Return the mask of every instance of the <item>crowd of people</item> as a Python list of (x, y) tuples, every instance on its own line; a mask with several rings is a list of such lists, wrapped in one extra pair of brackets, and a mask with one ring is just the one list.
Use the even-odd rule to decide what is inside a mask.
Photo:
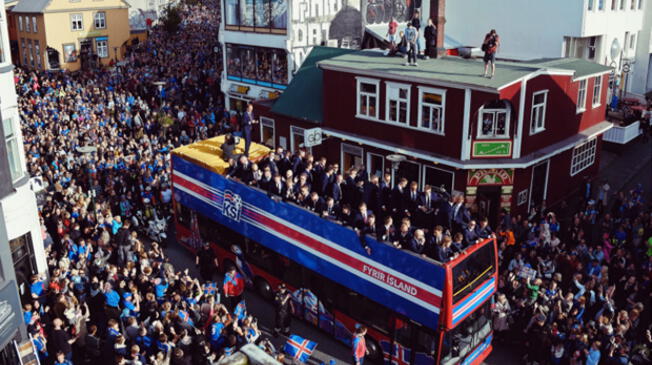
[[(226, 274), (224, 283), (217, 283), (214, 276), (197, 279), (190, 276), (188, 270), (176, 271), (163, 250), (167, 242), (147, 242), (132, 220), (138, 211), (146, 220), (153, 215), (169, 216), (171, 197), (169, 151), (175, 147), (221, 133), (229, 124), (229, 115), (223, 111), (218, 93), (220, 69), (213, 53), (219, 21), (219, 3), (213, 0), (180, 5), (182, 20), (179, 31), (171, 35), (161, 28), (154, 27), (146, 41), (129, 49), (126, 59), (114, 68), (73, 72), (40, 72), (15, 69), (16, 81), (28, 168), (31, 176), (41, 176), (45, 187), (39, 204), (50, 277), (31, 277), (29, 294), (23, 301), (24, 319), (43, 364), (210, 364), (232, 353), (242, 344), (259, 342), (261, 333), (240, 296), (243, 284), (233, 270)], [(274, 349), (265, 342), (270, 353)]]
[[(145, 242), (133, 219), (136, 214), (169, 216), (171, 197), (169, 151), (176, 147), (232, 130), (230, 115), (224, 110), (218, 94), (220, 70), (213, 52), (219, 21), (219, 1), (212, 0), (181, 6), (182, 28), (173, 35), (154, 27), (147, 41), (131, 48), (125, 62), (111, 69), (71, 72), (38, 72), (16, 69), (16, 81), (29, 173), (42, 178), (46, 187), (39, 206), (50, 271), (49, 279), (33, 276), (23, 316), (44, 364), (210, 364), (246, 343), (265, 343), (269, 353), (273, 352), (240, 297), (237, 271), (229, 270), (221, 286), (213, 280), (214, 259), (207, 250), (198, 259), (202, 281), (174, 268), (163, 250), (167, 242)], [(611, 196), (606, 191), (587, 192), (582, 209), (574, 213), (567, 205), (553, 211), (542, 208), (525, 217), (502, 212), (494, 232), (486, 217), (473, 215), (462, 196), (428, 185), (420, 192), (418, 184), (399, 177), (394, 185), (390, 173), (379, 177), (358, 166), (343, 172), (339, 165), (300, 151), (277, 149), (256, 164), (244, 156), (232, 156), (227, 175), (359, 231), (361, 238), (368, 236), (445, 263), (479, 240), (496, 236), (500, 246), (500, 287), (493, 310), (496, 340), (527, 347), (527, 361), (542, 364), (642, 364), (650, 362), (650, 281), (652, 274), (652, 218), (641, 188)], [(277, 323), (278, 331), (288, 332), (287, 315)], [(363, 238), (360, 243), (369, 252), (374, 249)]]

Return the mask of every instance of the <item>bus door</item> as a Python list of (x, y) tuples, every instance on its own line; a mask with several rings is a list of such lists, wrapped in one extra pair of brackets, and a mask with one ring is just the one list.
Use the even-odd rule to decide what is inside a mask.
[(392, 344), (389, 349), (384, 350), (389, 353), (389, 362), (398, 365), (406, 365), (410, 364), (417, 365), (434, 365), (436, 360), (437, 336), (435, 332), (403, 317), (396, 316), (393, 320), (394, 327)]

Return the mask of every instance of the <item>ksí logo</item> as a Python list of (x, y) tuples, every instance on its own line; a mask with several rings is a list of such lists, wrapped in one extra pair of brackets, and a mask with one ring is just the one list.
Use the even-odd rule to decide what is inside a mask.
[(239, 195), (234, 193), (227, 189), (224, 194), (225, 199), (224, 200), (223, 215), (239, 223), (241, 214), (242, 206), (242, 200)]

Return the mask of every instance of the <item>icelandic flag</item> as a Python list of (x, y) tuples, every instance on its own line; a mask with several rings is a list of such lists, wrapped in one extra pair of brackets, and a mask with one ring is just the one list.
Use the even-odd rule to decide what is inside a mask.
[(298, 360), (303, 363), (307, 362), (317, 345), (317, 343), (303, 338), (297, 335), (292, 334), (289, 337), (284, 347), (284, 352), (290, 356)]

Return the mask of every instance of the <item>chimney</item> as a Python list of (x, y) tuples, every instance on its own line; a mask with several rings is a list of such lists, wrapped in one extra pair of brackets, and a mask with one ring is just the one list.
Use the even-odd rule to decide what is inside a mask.
[(430, 0), (430, 17), (433, 21), (436, 27), (437, 31), (436, 41), (437, 57), (441, 57), (446, 54), (446, 50), (444, 46), (445, 26), (446, 21), (445, 16), (445, 8), (446, 0)]

